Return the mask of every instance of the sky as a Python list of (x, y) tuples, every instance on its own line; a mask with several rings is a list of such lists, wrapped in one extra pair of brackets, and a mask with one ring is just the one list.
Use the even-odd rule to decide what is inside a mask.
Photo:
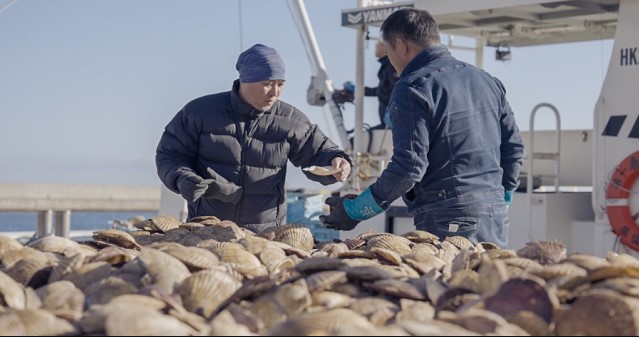
[[(287, 83), (280, 99), (298, 107), (333, 140), (340, 144), (328, 107), (311, 106), (306, 101), (306, 92), (313, 70), (291, 12), (289, 0), (188, 0), (142, 0), (124, 1), (102, 0), (0, 0), (0, 183), (120, 184), (131, 185), (159, 185), (154, 158), (156, 147), (165, 125), (189, 100), (212, 93), (230, 90), (232, 82), (239, 77), (234, 65), (239, 53), (257, 42), (278, 49), (287, 65)], [(528, 130), (530, 112), (536, 104), (548, 101), (559, 109), (563, 129), (592, 129), (594, 105), (599, 95), (610, 57), (611, 40), (534, 47), (512, 48), (512, 59), (506, 62), (494, 60), (495, 48), (485, 47), (483, 68), (503, 81), (520, 130)], [(340, 11), (357, 7), (356, 0), (306, 0), (305, 4), (328, 74), (337, 89), (346, 81), (355, 81), (355, 30), (341, 26)], [(375, 40), (366, 44), (365, 85), (376, 86), (378, 65), (374, 53)], [(377, 99), (371, 96), (364, 102), (365, 122), (377, 124)], [(554, 116), (539, 111), (534, 130), (555, 129)], [(288, 188), (309, 187), (299, 170), (290, 166)], [(354, 106), (347, 105), (344, 112), (345, 127), (352, 128), (354, 124)], [(475, 55), (465, 50), (451, 49), (454, 56), (471, 63)], [(375, 26), (368, 31), (373, 38), (379, 35)]]

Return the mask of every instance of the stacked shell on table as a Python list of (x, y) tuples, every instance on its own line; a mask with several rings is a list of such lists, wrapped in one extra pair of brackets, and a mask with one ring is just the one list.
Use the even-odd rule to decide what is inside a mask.
[(24, 244), (5, 236), (0, 236), (0, 335), (403, 335), (637, 335), (639, 331), (639, 261), (630, 255), (609, 253), (605, 258), (582, 254), (568, 254), (562, 243), (545, 241), (530, 242), (517, 250), (501, 249), (488, 242), (474, 244), (462, 237), (450, 237), (443, 241), (428, 232), (412, 231), (402, 235), (368, 232), (343, 241), (316, 242), (309, 229), (299, 224), (290, 224), (257, 234), (212, 216), (195, 218), (185, 224), (166, 215), (137, 222), (129, 232), (114, 229), (95, 231), (92, 240), (80, 243), (60, 237), (49, 236)]

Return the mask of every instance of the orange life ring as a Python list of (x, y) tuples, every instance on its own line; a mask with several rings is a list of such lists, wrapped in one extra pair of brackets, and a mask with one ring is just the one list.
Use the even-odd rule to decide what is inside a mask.
[(636, 251), (639, 251), (639, 226), (636, 221), (639, 213), (633, 216), (630, 209), (629, 200), (631, 189), (639, 177), (639, 150), (625, 158), (616, 168), (608, 184), (607, 188), (606, 197), (607, 201), (606, 206), (607, 214), (614, 233), (620, 237), (621, 242)]

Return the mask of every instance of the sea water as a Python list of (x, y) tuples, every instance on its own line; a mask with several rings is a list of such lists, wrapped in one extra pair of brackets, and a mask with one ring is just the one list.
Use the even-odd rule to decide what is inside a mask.
[[(99, 230), (111, 228), (116, 220), (125, 221), (136, 216), (142, 216), (147, 219), (156, 216), (158, 212), (81, 212), (71, 212), (71, 231), (78, 230), (82, 231), (93, 230)], [(35, 231), (37, 226), (38, 216), (38, 212), (0, 212), (0, 232), (25, 231)], [(54, 221), (51, 226), (55, 227), (55, 218)]]

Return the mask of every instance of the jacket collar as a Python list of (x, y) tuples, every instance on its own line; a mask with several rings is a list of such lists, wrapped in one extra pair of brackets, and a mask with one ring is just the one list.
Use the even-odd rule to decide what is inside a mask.
[(426, 48), (416, 55), (408, 64), (403, 71), (401, 75), (402, 77), (420, 68), (424, 65), (429, 63), (436, 59), (452, 57), (450, 51), (442, 44), (438, 44), (433, 46)]
[(231, 104), (232, 110), (240, 116), (244, 116), (254, 118), (260, 116), (265, 112), (256, 109), (249, 104), (243, 101), (239, 94), (239, 87), (240, 83), (239, 79), (233, 82), (231, 93)]

